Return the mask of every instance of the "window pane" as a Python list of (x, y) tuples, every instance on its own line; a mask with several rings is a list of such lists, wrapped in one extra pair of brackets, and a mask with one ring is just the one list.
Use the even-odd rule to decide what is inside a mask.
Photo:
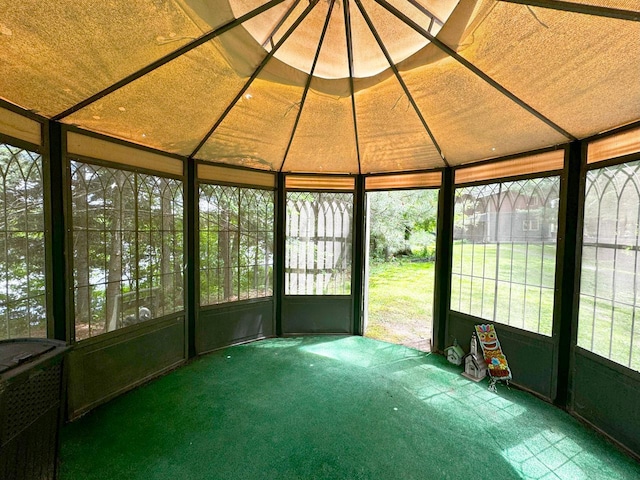
[(586, 179), (580, 295), (578, 338), (579, 346), (618, 363), (640, 371), (640, 333), (637, 323), (640, 301), (637, 291), (640, 274), (640, 266), (638, 257), (640, 220), (640, 162), (632, 162), (589, 171)]
[(40, 155), (9, 145), (0, 143), (0, 339), (24, 337), (46, 337), (45, 257), (42, 160)]
[(288, 192), (286, 208), (285, 295), (349, 295), (351, 291), (352, 223), (353, 213), (353, 193), (302, 192)]
[(74, 268), (75, 331), (76, 341), (155, 318), (183, 310), (183, 190), (182, 181), (71, 161)]
[(274, 191), (207, 184), (201, 184), (199, 192), (200, 228), (200, 305), (207, 305), (240, 300), (273, 296), (274, 203)]
[(550, 336), (552, 329), (559, 192), (559, 176), (549, 177), (458, 188), (455, 193), (455, 206), (451, 309), (495, 322), (505, 324)]

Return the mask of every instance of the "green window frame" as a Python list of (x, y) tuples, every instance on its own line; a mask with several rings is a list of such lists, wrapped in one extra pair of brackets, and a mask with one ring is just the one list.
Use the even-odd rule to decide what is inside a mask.
[(183, 182), (177, 179), (73, 160), (70, 162), (73, 256), (73, 270), (75, 317), (75, 341), (81, 340), (184, 310), (184, 281)]
[(638, 292), (640, 285), (640, 160), (589, 170), (586, 175), (581, 270), (578, 333), (578, 346), (633, 370), (640, 371), (640, 329), (638, 323), (640, 316), (640, 296)]
[(274, 223), (275, 223), (274, 192), (270, 190), (202, 183), (199, 187), (200, 303), (203, 306), (243, 300), (271, 297), (273, 293)]
[(0, 144), (0, 340), (24, 337), (47, 337), (47, 325), (45, 241), (45, 229), (43, 159), (38, 153), (4, 143)]
[(353, 227), (353, 209), (354, 197), (353, 193), (334, 192), (290, 191), (286, 193), (286, 234), (285, 257), (285, 295), (351, 295), (351, 278)]
[(458, 187), (455, 191), (455, 202), (452, 269), (451, 309), (490, 321), (549, 336), (552, 332), (555, 283), (558, 213), (560, 182), (559, 175)]

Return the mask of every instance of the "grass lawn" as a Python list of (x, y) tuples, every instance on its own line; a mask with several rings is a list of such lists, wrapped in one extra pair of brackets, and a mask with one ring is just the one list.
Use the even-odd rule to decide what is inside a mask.
[(475, 244), (455, 242), (453, 249), (452, 303), (452, 309), (480, 317), (489, 321), (494, 321), (546, 335), (551, 335), (553, 315), (556, 245), (524, 244)]
[[(452, 284), (453, 309), (478, 316), (489, 321), (510, 324), (515, 327), (552, 334), (555, 265), (555, 247), (548, 245), (501, 245), (499, 256), (495, 244), (477, 245), (475, 249), (458, 243), (454, 247), (454, 274)], [(585, 252), (580, 301), (580, 322), (578, 332), (578, 345), (635, 370), (640, 370), (640, 328), (636, 319), (640, 317), (640, 307), (634, 307), (635, 285), (631, 280), (635, 263), (626, 258), (619, 259), (615, 267), (617, 283), (612, 282), (613, 270), (601, 261), (600, 264)], [(425, 350), (431, 337), (433, 301), (434, 263), (406, 262), (373, 263), (370, 269), (368, 319), (365, 336)], [(497, 297), (496, 319), (493, 318), (494, 303)], [(606, 298), (616, 298), (614, 303)]]
[[(475, 244), (456, 242), (453, 248), (452, 309), (486, 319), (551, 336), (553, 317), (555, 264), (556, 249), (554, 245), (502, 243), (499, 247), (495, 244)], [(637, 319), (640, 315), (635, 277), (636, 263), (633, 251), (599, 249), (597, 258), (593, 248), (585, 248), (583, 252), (578, 337), (578, 345), (640, 372), (640, 330)]]
[(365, 332), (365, 336), (376, 339), (426, 350), (430, 344), (432, 326), (434, 275), (434, 262), (401, 262), (373, 263), (370, 268), (368, 306), (368, 321)]

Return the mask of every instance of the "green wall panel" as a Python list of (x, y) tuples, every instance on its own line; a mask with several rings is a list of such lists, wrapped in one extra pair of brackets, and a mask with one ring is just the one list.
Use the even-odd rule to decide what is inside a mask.
[(93, 338), (77, 344), (68, 356), (69, 373), (68, 384), (68, 417), (72, 419), (100, 404), (184, 362), (185, 358), (185, 334), (184, 317), (173, 318), (139, 325)]
[(282, 300), (282, 331), (284, 335), (301, 334), (312, 334), (325, 333), (348, 334), (353, 333), (353, 299), (349, 297), (321, 296), (285, 296)]
[[(553, 389), (554, 342), (551, 338), (537, 334), (523, 331), (507, 326), (494, 323), (503, 351), (506, 356), (513, 375), (512, 383), (532, 391), (551, 401), (555, 393)], [(474, 325), (492, 322), (451, 311), (449, 317), (446, 345), (451, 345), (455, 337), (466, 353), (468, 352), (471, 335), (474, 330)]]
[(640, 457), (640, 373), (629, 370), (605, 359), (580, 348), (576, 346), (574, 358), (573, 381), (571, 408), (573, 413), (590, 423), (612, 437)]
[(275, 331), (274, 326), (273, 312), (274, 308), (272, 299), (256, 301), (224, 304), (201, 309), (198, 315), (195, 338), (197, 355), (213, 350), (237, 343), (273, 336)]

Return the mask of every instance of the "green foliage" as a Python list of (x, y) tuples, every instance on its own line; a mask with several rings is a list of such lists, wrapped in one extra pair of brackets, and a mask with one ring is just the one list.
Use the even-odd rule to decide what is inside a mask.
[(435, 224), (432, 231), (421, 230), (413, 231), (410, 239), (411, 245), (411, 252), (414, 257), (429, 261), (435, 261), (436, 249), (436, 245)]
[(199, 224), (200, 246), (200, 304), (205, 305), (272, 295), (273, 235), (274, 201), (273, 192), (255, 189), (207, 184), (200, 184), (199, 198), (200, 213)]
[(71, 177), (76, 328), (76, 340), (118, 328), (137, 321), (140, 307), (149, 308), (152, 319), (183, 309), (183, 292), (182, 267), (184, 263), (183, 228), (183, 196), (182, 181), (77, 162), (71, 162), (72, 172)]
[(0, 144), (0, 316), (0, 339), (7, 338), (38, 336), (46, 336), (45, 267), (44, 219), (44, 205), (42, 171), (42, 163), (40, 155), (7, 145)]
[(411, 190), (372, 192), (367, 195), (369, 208), (370, 248), (370, 256), (375, 260), (387, 260), (399, 255), (413, 255), (424, 258), (432, 259), (435, 251), (435, 240), (437, 213), (438, 190)]

